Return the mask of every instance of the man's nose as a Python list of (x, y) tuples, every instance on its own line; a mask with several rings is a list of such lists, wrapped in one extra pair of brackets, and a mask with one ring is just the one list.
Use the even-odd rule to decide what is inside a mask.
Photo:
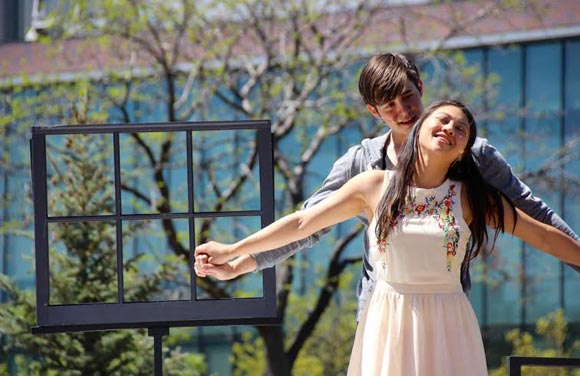
[(395, 101), (395, 107), (398, 113), (401, 114), (408, 115), (411, 111), (411, 104), (407, 101), (406, 101), (401, 98), (396, 98)]

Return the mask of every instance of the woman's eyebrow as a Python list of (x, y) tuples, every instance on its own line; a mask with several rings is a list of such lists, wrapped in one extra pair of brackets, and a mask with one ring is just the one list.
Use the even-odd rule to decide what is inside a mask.
[(451, 118), (459, 124), (464, 125), (462, 126), (468, 127), (468, 125), (465, 121), (461, 120), (459, 120), (454, 117), (450, 114), (444, 111), (439, 111), (438, 114), (443, 114)]

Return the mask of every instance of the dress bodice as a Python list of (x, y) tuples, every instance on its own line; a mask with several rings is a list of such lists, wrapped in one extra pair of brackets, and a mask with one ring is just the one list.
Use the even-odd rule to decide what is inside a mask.
[(391, 229), (384, 244), (380, 247), (377, 242), (376, 229), (377, 215), (375, 215), (369, 227), (370, 257), (373, 264), (375, 282), (382, 280), (392, 283), (416, 285), (428, 284), (433, 285), (460, 285), (461, 264), (464, 258), (468, 241), (471, 233), (463, 217), (460, 199), (461, 195), (461, 183), (447, 179), (442, 185), (431, 189), (413, 188), (403, 210), (395, 222), (395, 227)]

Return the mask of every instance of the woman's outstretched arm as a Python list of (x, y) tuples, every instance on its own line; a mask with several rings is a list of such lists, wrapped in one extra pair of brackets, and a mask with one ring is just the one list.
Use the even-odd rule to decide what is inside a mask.
[(306, 210), (302, 210), (285, 216), (259, 231), (233, 244), (225, 244), (211, 241), (198, 246), (195, 251), (195, 256), (208, 255), (208, 262), (214, 264), (222, 264), (238, 256), (251, 253), (257, 253), (277, 248), (289, 243), (306, 237), (317, 231), (341, 222), (356, 216), (363, 212), (372, 219), (374, 204), (369, 203), (380, 189), (384, 175), (384, 171), (369, 171), (356, 176), (345, 184), (337, 191), (317, 205)]
[[(516, 208), (517, 221), (514, 228), (514, 215), (507, 201), (502, 198), (502, 202), (504, 209), (504, 223), (505, 231), (513, 234), (535, 248), (551, 255), (567, 263), (580, 266), (580, 242), (561, 231), (551, 226), (538, 221), (529, 216), (522, 211)], [(488, 225), (493, 226), (493, 220), (488, 220)]]

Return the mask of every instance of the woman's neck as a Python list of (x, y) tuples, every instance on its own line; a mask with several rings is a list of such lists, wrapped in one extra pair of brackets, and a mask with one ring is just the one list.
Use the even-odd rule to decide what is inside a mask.
[(414, 186), (421, 188), (434, 188), (440, 186), (446, 180), (449, 167), (445, 162), (441, 162), (438, 158), (430, 158), (418, 152), (418, 158), (415, 167)]

